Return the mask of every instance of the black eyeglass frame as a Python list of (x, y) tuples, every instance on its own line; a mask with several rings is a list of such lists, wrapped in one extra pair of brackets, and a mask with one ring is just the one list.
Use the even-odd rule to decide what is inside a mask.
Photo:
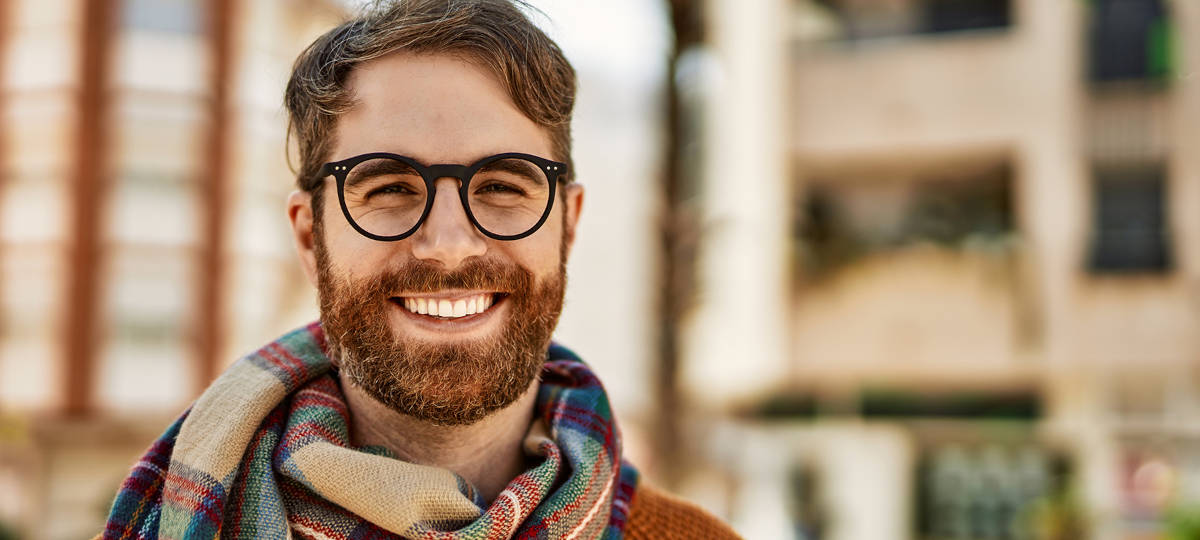
[[(333, 176), (336, 180), (340, 207), (348, 223), (361, 235), (377, 241), (397, 241), (411, 236), (423, 225), (431, 210), (436, 194), (436, 179), (449, 177), (458, 179), (460, 183), (458, 190), (461, 203), (466, 214), (477, 230), (492, 239), (508, 241), (524, 238), (539, 230), (550, 214), (555, 200), (557, 184), (567, 175), (567, 164), (529, 154), (513, 152), (497, 154), (485, 157), (469, 165), (447, 164), (424, 165), (410, 157), (384, 152), (373, 152), (322, 165), (320, 172), (322, 178)], [(427, 191), (425, 206), (421, 215), (413, 227), (400, 234), (388, 236), (377, 235), (365, 230), (352, 218), (346, 202), (344, 189), (348, 174), (356, 165), (368, 160), (385, 158), (400, 161), (412, 167), (423, 179)], [(502, 235), (493, 233), (480, 224), (472, 212), (468, 199), (468, 191), (471, 180), (482, 167), (503, 159), (523, 159), (536, 165), (546, 176), (550, 188), (546, 207), (538, 220), (530, 229), (516, 235)]]

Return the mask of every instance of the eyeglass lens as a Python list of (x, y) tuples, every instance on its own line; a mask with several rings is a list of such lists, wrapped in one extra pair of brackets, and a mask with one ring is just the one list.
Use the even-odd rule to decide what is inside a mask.
[[(423, 178), (410, 164), (390, 158), (375, 158), (356, 164), (347, 174), (343, 189), (343, 196), (351, 218), (359, 227), (372, 234), (380, 236), (396, 236), (409, 232), (418, 224), (431, 195)], [(521, 158), (507, 158), (493, 161), (481, 167), (467, 182), (466, 200), (469, 211), (480, 227), (495, 235), (506, 236), (523, 234), (536, 226), (550, 202), (550, 186), (546, 176), (535, 163)]]

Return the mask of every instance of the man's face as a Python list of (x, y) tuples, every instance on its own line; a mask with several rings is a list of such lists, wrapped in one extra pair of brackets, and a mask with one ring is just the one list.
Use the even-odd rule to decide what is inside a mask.
[[(433, 208), (418, 232), (401, 241), (379, 242), (360, 235), (346, 221), (339, 208), (336, 181), (325, 181), (323, 215), (315, 233), (306, 193), (294, 193), (289, 201), (289, 213), (306, 272), (318, 287), (323, 321), (334, 357), (350, 380), (376, 399), (402, 413), (443, 424), (470, 424), (519, 398), (539, 372), (546, 347), (561, 310), (565, 277), (563, 269), (583, 197), (580, 185), (565, 185), (544, 225), (530, 236), (513, 242), (488, 239), (471, 224), (457, 195), (458, 179), (438, 178)], [(486, 71), (453, 56), (398, 53), (356, 66), (348, 83), (355, 101), (351, 109), (339, 117), (330, 162), (370, 152), (388, 152), (409, 156), (427, 165), (446, 163), (468, 164), (486, 156), (507, 152), (521, 152), (555, 159), (546, 133), (516, 108), (501, 85)], [(416, 303), (451, 307), (451, 313), (434, 316), (413, 312)], [(465, 307), (476, 312), (459, 317)]]

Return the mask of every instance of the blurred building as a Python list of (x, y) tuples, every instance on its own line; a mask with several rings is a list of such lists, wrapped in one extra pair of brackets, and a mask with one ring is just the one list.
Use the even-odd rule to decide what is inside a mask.
[(282, 207), (294, 180), (284, 160), (284, 116), (279, 100), (294, 57), (319, 33), (341, 21), (344, 6), (330, 0), (275, 0), (248, 2), (181, 0), (18, 0), (0, 3), (0, 109), (3, 113), (0, 153), (0, 316), (0, 538), (80, 538), (95, 535), (122, 477), (144, 448), (236, 354), (311, 317), (316, 304), (295, 262)]
[[(217, 373), (240, 355), (317, 316), (316, 300), (296, 261), (283, 207), (295, 179), (287, 167), (282, 91), (295, 56), (319, 34), (338, 24), (359, 0), (16, 0), (0, 3), (0, 361), (0, 538), (70, 539), (93, 536), (99, 529), (120, 483), (136, 459)], [(654, 193), (661, 160), (658, 127), (666, 29), (655, 10), (635, 1), (587, 4), (538, 2), (551, 17), (533, 16), (564, 47), (581, 80), (574, 126), (576, 175), (587, 187), (587, 207), (570, 263), (567, 307), (555, 338), (573, 347), (600, 372), (624, 427), (628, 452), (653, 474), (653, 447), (647, 434), (654, 422), (652, 322)], [(595, 21), (607, 18), (637, 23), (641, 39), (615, 44)]]
[(1195, 538), (1200, 495), (1200, 221), (1200, 162), (1192, 149), (1200, 144), (1200, 4), (1186, 0), (769, 0), (706, 3), (709, 36), (696, 85), (707, 97), (692, 113), (703, 117), (702, 243), (697, 307), (689, 323), (683, 378), (692, 409), (690, 435), (699, 453), (687, 468), (686, 492), (727, 514), (747, 537), (831, 539), (1100, 538)]
[[(656, 10), (632, 2), (546, 3), (550, 28), (580, 73), (575, 131), (577, 168), (588, 192), (559, 338), (590, 360), (607, 383), (632, 456), (652, 481), (677, 468), (679, 490), (726, 517), (748, 538), (864, 539), (1161, 538), (1168, 530), (1188, 538), (1200, 517), (1200, 300), (1200, 159), (1187, 150), (1200, 140), (1200, 5), (1190, 0), (708, 0), (703, 45), (683, 52), (674, 73), (686, 124), (684, 202), (676, 221), (661, 220), (659, 125), (666, 38)], [(0, 535), (62, 539), (93, 535), (130, 463), (217, 372), (241, 353), (315, 315), (315, 302), (293, 260), (282, 207), (293, 180), (286, 167), (282, 91), (292, 60), (313, 37), (341, 20), (346, 2), (335, 0), (13, 0), (0, 4)], [(679, 364), (684, 442), (675, 456), (655, 454), (656, 430), (664, 426), (656, 333), (658, 283), (657, 233), (697, 216), (698, 273)], [(640, 37), (613, 43), (608, 19)]]

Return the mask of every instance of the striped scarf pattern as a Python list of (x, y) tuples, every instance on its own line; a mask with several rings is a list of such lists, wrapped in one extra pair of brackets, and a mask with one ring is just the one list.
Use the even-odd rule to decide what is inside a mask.
[(233, 364), (144, 454), (121, 485), (102, 535), (104, 539), (286, 539), (291, 537), (338, 540), (383, 539), (622, 538), (639, 473), (621, 458), (620, 438), (603, 386), (585, 364), (566, 348), (552, 344), (544, 365), (533, 424), (523, 441), (524, 451), (538, 463), (511, 481), (489, 507), (467, 481), (448, 470), (400, 461), (380, 447), (352, 447), (349, 434), (349, 412), (326, 353), (324, 334), (318, 322), (290, 333)]

